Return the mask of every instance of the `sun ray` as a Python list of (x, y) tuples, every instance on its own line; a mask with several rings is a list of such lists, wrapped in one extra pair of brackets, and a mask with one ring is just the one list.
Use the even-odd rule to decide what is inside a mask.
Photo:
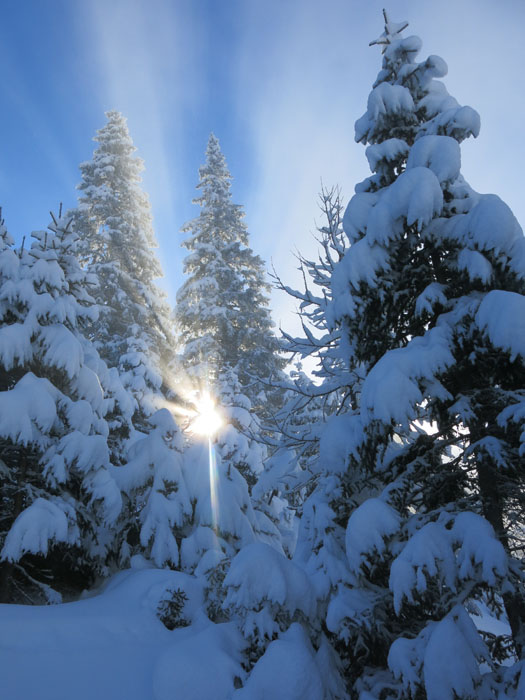
[(217, 533), (218, 527), (218, 510), (219, 506), (217, 489), (218, 483), (218, 476), (215, 446), (210, 435), (209, 435), (208, 440), (209, 470), (210, 494), (211, 510), (213, 530)]

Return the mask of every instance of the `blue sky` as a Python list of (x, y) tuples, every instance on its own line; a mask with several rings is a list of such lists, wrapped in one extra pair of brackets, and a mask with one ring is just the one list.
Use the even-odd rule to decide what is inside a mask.
[[(419, 0), (134, 0), (3, 0), (0, 28), (0, 135), (0, 202), (9, 229), (16, 239), (48, 224), (50, 209), (75, 204), (80, 162), (92, 157), (94, 132), (105, 123), (104, 110), (116, 108), (125, 114), (140, 156), (145, 160), (144, 188), (151, 198), (165, 286), (171, 298), (182, 281), (181, 225), (198, 212), (191, 204), (209, 132), (213, 130), (220, 140), (234, 179), (234, 201), (245, 206), (252, 247), (275, 267), (287, 283), (298, 283), (294, 250), (315, 254), (314, 232), (320, 183), (341, 185), (345, 202), (352, 196), (354, 184), (369, 173), (363, 147), (353, 142), (353, 123), (365, 110), (367, 97), (381, 64), (380, 50), (367, 44), (382, 33), (382, 5), (395, 21), (409, 20), (409, 30), (423, 38), (422, 60), (430, 53), (441, 55), (449, 65), (446, 88), (462, 104), (469, 104), (481, 113), (481, 136), (463, 146), (463, 173), (475, 190), (499, 194), (511, 207), (521, 224), (525, 223), (522, 170), (525, 157), (523, 131), (524, 97), (522, 67), (522, 31), (525, 24), (525, 3), (521, 0), (442, 0), (430, 3)], [(290, 328), (290, 302), (280, 294), (273, 294), (274, 318)]]

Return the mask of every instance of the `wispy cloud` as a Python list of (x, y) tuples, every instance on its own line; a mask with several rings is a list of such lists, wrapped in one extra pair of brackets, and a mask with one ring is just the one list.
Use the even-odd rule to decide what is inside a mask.
[[(253, 163), (257, 170), (246, 196), (246, 204), (254, 246), (267, 258), (272, 258), (277, 271), (289, 284), (301, 285), (294, 251), (298, 250), (307, 257), (315, 256), (318, 246), (314, 238), (316, 223), (322, 224), (317, 202), (322, 179), (327, 186), (340, 184), (347, 201), (356, 181), (366, 175), (366, 163), (363, 155), (353, 142), (353, 121), (364, 110), (368, 88), (362, 88), (362, 67), (356, 65), (354, 58), (359, 52), (347, 42), (348, 29), (340, 20), (340, 12), (346, 13), (343, 3), (270, 3), (250, 5), (243, 18), (244, 29), (237, 62), (237, 110), (243, 113), (253, 151)], [(277, 292), (273, 299), (276, 320), (297, 327), (299, 321), (289, 314), (296, 304)], [(375, 73), (373, 66), (368, 72), (370, 81)]]
[[(213, 129), (220, 138), (234, 177), (235, 200), (245, 206), (254, 249), (273, 264), (288, 284), (300, 284), (294, 250), (313, 257), (318, 247), (314, 239), (319, 184), (340, 184), (346, 202), (352, 196), (354, 184), (369, 174), (363, 148), (353, 142), (353, 124), (366, 108), (367, 97), (380, 66), (380, 51), (367, 43), (382, 32), (382, 0), (286, 0), (227, 0), (90, 0), (69, 15), (78, 47), (75, 69), (92, 116), (100, 109), (88, 133), (76, 136), (88, 145), (95, 128), (103, 126), (103, 109), (117, 108), (127, 115), (132, 135), (146, 164), (145, 188), (151, 195), (162, 261), (171, 298), (181, 281), (182, 257), (178, 228), (190, 216), (198, 165), (203, 161), (207, 133)], [(464, 145), (464, 172), (474, 188), (500, 193), (525, 221), (525, 208), (520, 187), (524, 146), (520, 133), (524, 102), (518, 88), (521, 84), (521, 18), (525, 20), (525, 5), (519, 0), (496, 4), (487, 0), (443, 0), (439, 5), (400, 0), (389, 2), (394, 20), (409, 19), (409, 30), (423, 37), (423, 57), (433, 52), (443, 56), (452, 68), (445, 84), (459, 101), (476, 107), (482, 115), (482, 134), (476, 142)], [(39, 115), (39, 102), (24, 86), (23, 75), (4, 61), (3, 72), (17, 88), (20, 112), (30, 128), (40, 130), (42, 148), (46, 148), (55, 172), (62, 172), (64, 182), (76, 166), (58, 134)], [(289, 312), (295, 305), (278, 293), (273, 298), (276, 320), (297, 326)], [(74, 128), (87, 128), (85, 119)]]
[(113, 0), (109, 3), (104, 0), (96, 0), (86, 4), (85, 17), (89, 44), (93, 55), (104, 109), (117, 109), (127, 116), (133, 139), (146, 163), (145, 188), (151, 196), (160, 248), (158, 252), (164, 268), (168, 270), (166, 287), (172, 296), (174, 291), (170, 273), (173, 243), (181, 223), (179, 210), (190, 177), (184, 166), (183, 154), (188, 116), (198, 112), (204, 93), (203, 45), (205, 40), (201, 25), (196, 20), (190, 2), (167, 2), (163, 0)]

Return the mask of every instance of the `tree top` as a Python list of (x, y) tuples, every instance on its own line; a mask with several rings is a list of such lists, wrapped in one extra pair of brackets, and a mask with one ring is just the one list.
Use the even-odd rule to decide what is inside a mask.
[(383, 46), (382, 53), (385, 53), (387, 46), (391, 44), (392, 42), (401, 38), (401, 33), (407, 28), (409, 23), (405, 21), (399, 23), (395, 23), (390, 20), (385, 9), (383, 9), (383, 13), (385, 25), (385, 30), (380, 36), (380, 37), (370, 42), (368, 46), (379, 45)]

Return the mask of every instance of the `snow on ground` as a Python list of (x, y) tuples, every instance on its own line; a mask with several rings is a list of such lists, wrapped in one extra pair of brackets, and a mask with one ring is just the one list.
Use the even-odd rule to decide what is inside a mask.
[[(285, 700), (315, 700), (322, 696), (320, 673), (324, 665), (316, 657), (300, 626), (295, 623), (268, 647), (268, 652), (257, 663), (248, 680), (240, 664), (242, 649), (246, 644), (234, 623), (212, 624), (204, 613), (202, 585), (197, 577), (165, 569), (149, 568), (144, 560), (135, 557), (134, 568), (117, 574), (94, 595), (76, 602), (46, 606), (0, 605), (0, 697), (9, 700), (231, 700), (238, 698), (281, 698)], [(169, 631), (156, 616), (157, 606), (174, 590), (182, 590), (187, 596), (182, 615), (191, 625)], [(477, 627), (500, 634), (508, 632), (507, 626), (491, 617), (488, 609), (480, 604), (473, 619)], [(236, 678), (245, 684), (243, 689), (236, 690)]]
[[(224, 663), (226, 640), (231, 634), (230, 625), (214, 625), (206, 619), (201, 609), (202, 593), (198, 580), (177, 571), (149, 569), (128, 570), (117, 575), (95, 596), (75, 602), (52, 606), (0, 605), (0, 659), (1, 697), (10, 700), (160, 700), (209, 700), (209, 670), (217, 666), (219, 659)], [(188, 597), (183, 615), (193, 622), (192, 626), (169, 631), (156, 617), (155, 612), (158, 604), (170, 589), (182, 589)], [(180, 687), (173, 673), (166, 672), (170, 665), (180, 668), (190, 668), (193, 683), (192, 692), (177, 693)], [(233, 659), (230, 664), (231, 674), (220, 678), (213, 697), (222, 700), (233, 693)]]

